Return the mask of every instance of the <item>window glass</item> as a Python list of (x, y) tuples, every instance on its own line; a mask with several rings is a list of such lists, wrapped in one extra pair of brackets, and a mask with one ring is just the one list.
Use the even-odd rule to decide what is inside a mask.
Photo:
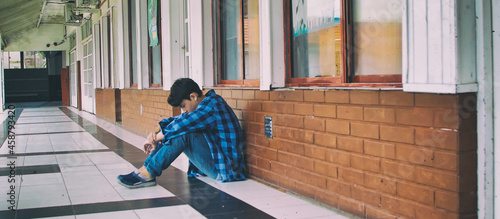
[(9, 68), (8, 63), (9, 65), (9, 57), (8, 52), (2, 52), (2, 66), (4, 69), (8, 69)]
[(154, 84), (161, 84), (161, 58), (160, 45), (155, 45), (157, 46), (152, 47), (152, 78), (151, 83)]
[(222, 60), (223, 64), (222, 69), (222, 80), (231, 80), (242, 79), (239, 73), (242, 65), (241, 54), (241, 35), (241, 28), (240, 21), (241, 11), (239, 10), (240, 6), (240, 0), (225, 0), (221, 2), (223, 2), (221, 18), (222, 27), (221, 30), (222, 46)]
[(81, 33), (82, 39), (85, 39), (91, 35), (92, 35), (92, 28), (91, 23), (93, 22), (89, 21), (87, 21), (82, 25), (81, 29)]
[(35, 52), (30, 51), (26, 51), (25, 53), (24, 51), (24, 68), (35, 68)]
[(46, 59), (45, 52), (44, 52), (39, 51), (35, 52), (35, 68), (45, 68), (47, 67), (46, 63)]
[(260, 75), (260, 60), (259, 55), (260, 51), (259, 38), (259, 9), (258, 0), (221, 0), (220, 23), (220, 36), (221, 70), (221, 80), (236, 80), (259, 79)]
[(354, 75), (362, 76), (365, 75), (387, 75), (402, 74), (402, 11), (401, 9), (402, 5), (401, 0), (380, 0), (376, 1), (370, 0), (352, 0), (353, 16), (353, 43), (355, 48), (354, 57)]
[(154, 87), (161, 86), (162, 82), (161, 61), (161, 43), (159, 39), (161, 39), (161, 30), (160, 26), (161, 16), (158, 9), (160, 8), (160, 1), (148, 1), (148, 10), (151, 10), (151, 14), (147, 16), (149, 20), (147, 25), (152, 27), (150, 29), (148, 26), (149, 42), (149, 53), (150, 75), (150, 84)]
[(342, 75), (342, 30), (341, 26), (342, 10), (341, 0), (292, 0), (291, 3), (291, 29), (292, 33), (291, 41), (292, 69), (291, 78), (338, 77)]
[(3, 55), (3, 65), (4, 69), (20, 69), (21, 67), (21, 57), (20, 52), (4, 52)]
[(131, 57), (130, 55), (131, 61), (130, 60), (131, 69), (131, 84), (133, 85), (138, 83), (137, 80), (137, 48), (137, 44), (136, 27), (137, 29), (136, 22), (136, 0), (130, 0), (129, 3), (130, 12), (129, 15), (129, 19), (130, 29), (129, 27), (130, 35), (130, 51)]

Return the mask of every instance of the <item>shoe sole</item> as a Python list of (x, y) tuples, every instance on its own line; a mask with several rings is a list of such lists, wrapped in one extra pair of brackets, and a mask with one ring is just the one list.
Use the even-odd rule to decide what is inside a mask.
[(123, 183), (118, 179), (117, 178), (118, 183), (123, 186), (130, 189), (140, 188), (144, 187), (155, 186), (156, 184), (156, 182), (150, 182), (142, 183), (138, 185), (132, 185), (134, 186), (128, 185), (127, 185)]

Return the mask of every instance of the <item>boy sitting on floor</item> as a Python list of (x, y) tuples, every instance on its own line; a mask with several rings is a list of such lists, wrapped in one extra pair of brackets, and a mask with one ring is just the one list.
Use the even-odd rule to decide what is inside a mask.
[(173, 161), (183, 152), (196, 167), (211, 178), (225, 182), (245, 180), (244, 171), (242, 132), (237, 118), (232, 109), (221, 96), (217, 95), (214, 90), (210, 90), (204, 96), (196, 82), (188, 78), (180, 78), (175, 81), (171, 88), (168, 102), (172, 107), (181, 107), (181, 115), (164, 119), (159, 123), (161, 131), (149, 135), (144, 145), (144, 150), (149, 156), (141, 168), (126, 175), (118, 175), (118, 182), (128, 188), (136, 188), (156, 185), (156, 177), (160, 176), (162, 171), (170, 166)]

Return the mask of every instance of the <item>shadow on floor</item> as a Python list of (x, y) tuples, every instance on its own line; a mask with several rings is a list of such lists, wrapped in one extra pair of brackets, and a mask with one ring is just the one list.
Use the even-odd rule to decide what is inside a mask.
[(62, 106), (62, 101), (45, 101), (43, 102), (24, 102), (10, 103), (6, 103), (5, 106), (14, 105), (16, 109), (17, 108), (32, 108), (51, 107), (57, 107)]

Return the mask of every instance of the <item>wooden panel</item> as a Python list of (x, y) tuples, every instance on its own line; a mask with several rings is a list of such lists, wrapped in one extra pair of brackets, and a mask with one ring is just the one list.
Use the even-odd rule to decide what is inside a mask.
[[(403, 67), (403, 83), (404, 90), (409, 92), (450, 93), (472, 92), (477, 90), (475, 65), (476, 55), (474, 0), (468, 0), (463, 1), (453, 0), (425, 1), (407, 0), (403, 15), (403, 48)], [(425, 90), (432, 88), (436, 90)]]
[(407, 34), (408, 46), (408, 76), (406, 77), (408, 81), (408, 83), (414, 83), (415, 68), (415, 64), (414, 43), (414, 33), (415, 29), (413, 24), (413, 0), (408, 0), (407, 15), (407, 21), (403, 24), (407, 24), (407, 28), (408, 30)]
[(259, 1), (260, 16), (260, 20), (261, 28), (259, 31), (261, 40), (260, 45), (260, 80), (261, 80), (260, 85), (260, 90), (270, 90), (271, 86), (272, 78), (272, 54), (271, 35), (272, 37), (271, 30), (271, 2), (264, 0)]
[(190, 47), (189, 51), (190, 57), (190, 63), (191, 67), (190, 72), (190, 78), (197, 82), (200, 87), (204, 86), (203, 85), (203, 35), (198, 33), (203, 33), (202, 6), (201, 2), (189, 0), (189, 23), (190, 31), (189, 35), (190, 39)]
[(476, 25), (475, 6), (474, 0), (456, 0), (457, 22), (457, 49), (458, 69), (458, 83), (461, 84), (476, 83), (476, 38), (475, 39), (476, 32), (475, 23)]
[(456, 83), (456, 62), (454, 58), (456, 53), (454, 35), (455, 18), (454, 17), (454, 0), (442, 0), (442, 34), (443, 42), (442, 40), (443, 60), (443, 84), (452, 84)]
[(443, 63), (442, 56), (442, 50), (441, 46), (442, 42), (442, 31), (441, 24), (442, 26), (441, 17), (441, 1), (428, 1), (427, 4), (428, 10), (427, 14), (428, 24), (428, 63), (429, 68), (428, 71), (428, 81), (432, 83), (436, 83), (440, 84), (443, 82), (442, 78), (443, 74), (442, 63)]
[(68, 67), (61, 69), (61, 83), (62, 101), (62, 105), (67, 106), (71, 105), (70, 104), (69, 97), (69, 76), (68, 78), (69, 71), (69, 67)]
[(408, 32), (409, 28), (408, 21), (408, 7), (407, 0), (403, 0), (402, 3), (402, 11), (403, 9), (402, 16), (402, 82), (403, 84), (407, 84), (409, 71), (408, 72), (409, 66), (409, 53), (408, 55), (409, 47), (409, 41), (408, 36), (409, 36)]
[(415, 59), (414, 74), (414, 82), (419, 83), (428, 83), (428, 63), (427, 56), (428, 58), (427, 43), (428, 39), (427, 30), (427, 8), (426, 1), (417, 0), (413, 0), (413, 9), (409, 9), (413, 11), (413, 17), (411, 21), (414, 25), (413, 35), (414, 39), (414, 53)]

